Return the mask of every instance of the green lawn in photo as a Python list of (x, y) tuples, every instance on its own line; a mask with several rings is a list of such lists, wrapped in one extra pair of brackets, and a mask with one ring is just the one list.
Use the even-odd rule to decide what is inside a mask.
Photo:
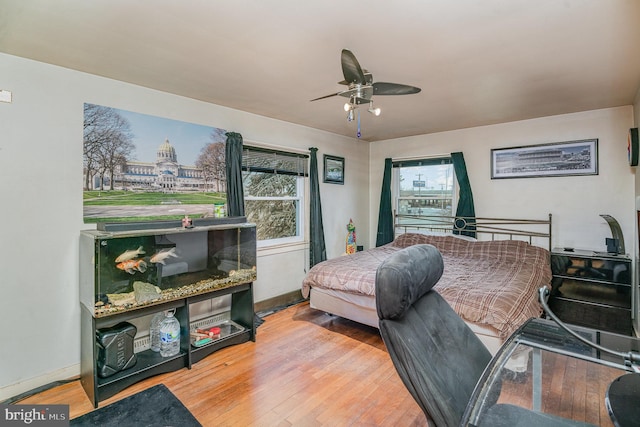
[(207, 204), (226, 203), (226, 195), (223, 193), (204, 192), (182, 193), (139, 192), (116, 190), (107, 191), (95, 190), (83, 192), (84, 205), (89, 206), (111, 205), (120, 206), (126, 205), (131, 206), (174, 204)]
[[(128, 191), (118, 190), (92, 190), (83, 192), (83, 196), (84, 206), (145, 206), (174, 205), (178, 206), (183, 205), (207, 205), (222, 204), (226, 203), (226, 194), (222, 193), (212, 192), (172, 193)], [(174, 215), (162, 215), (146, 216), (124, 217), (108, 217), (104, 218), (96, 217), (89, 218), (85, 217), (85, 223), (114, 222), (128, 222), (156, 220), (177, 220), (183, 218), (184, 214), (178, 214)]]

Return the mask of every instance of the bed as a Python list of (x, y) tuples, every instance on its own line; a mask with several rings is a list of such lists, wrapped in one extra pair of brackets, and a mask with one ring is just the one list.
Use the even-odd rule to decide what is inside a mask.
[[(311, 268), (302, 283), (302, 295), (309, 300), (312, 308), (378, 328), (374, 291), (376, 270), (380, 263), (394, 253), (412, 245), (424, 243), (434, 245), (442, 254), (445, 267), (443, 275), (435, 288), (480, 338), (490, 351), (494, 355), (505, 339), (530, 317), (539, 317), (543, 312), (537, 298), (538, 289), (551, 283), (550, 255), (551, 227), (551, 215), (546, 220), (521, 220), (515, 219), (419, 217), (407, 215), (395, 215), (396, 238), (390, 244), (321, 262)], [(470, 228), (475, 229), (476, 239), (460, 234)]]

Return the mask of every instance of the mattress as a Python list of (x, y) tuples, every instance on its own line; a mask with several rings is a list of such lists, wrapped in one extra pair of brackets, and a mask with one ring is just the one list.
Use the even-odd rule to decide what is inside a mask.
[[(349, 313), (361, 307), (365, 310), (362, 316), (369, 320), (361, 322), (377, 327), (377, 315), (375, 309), (375, 276), (378, 265), (392, 254), (414, 244), (431, 244), (439, 250), (443, 257), (445, 268), (442, 276), (435, 288), (461, 317), (468, 324), (477, 331), (489, 331), (486, 336), (496, 336), (501, 343), (529, 318), (541, 316), (542, 310), (537, 298), (539, 287), (549, 285), (551, 278), (548, 250), (520, 241), (507, 240), (493, 241), (471, 241), (450, 236), (432, 236), (414, 233), (408, 233), (398, 237), (390, 244), (319, 263), (310, 269), (302, 284), (303, 297), (308, 297), (312, 291), (321, 290), (323, 295), (336, 297), (340, 304), (350, 304), (351, 308), (345, 307), (345, 314), (333, 313), (358, 321)], [(364, 314), (369, 313), (374, 316), (368, 319)], [(312, 299), (312, 306), (319, 304)]]

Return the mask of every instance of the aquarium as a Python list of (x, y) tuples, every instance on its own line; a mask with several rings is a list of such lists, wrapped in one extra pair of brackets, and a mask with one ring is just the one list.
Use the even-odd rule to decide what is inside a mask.
[(256, 224), (245, 223), (231, 223), (227, 220), (219, 224), (184, 227), (178, 222), (175, 227), (163, 222), (161, 228), (110, 230), (89, 230), (81, 232), (80, 245), (80, 302), (96, 317), (106, 316), (146, 306), (256, 281)]

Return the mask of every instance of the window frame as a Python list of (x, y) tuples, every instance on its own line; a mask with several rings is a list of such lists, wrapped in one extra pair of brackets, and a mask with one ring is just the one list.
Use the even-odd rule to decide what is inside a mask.
[(399, 204), (400, 200), (415, 199), (415, 196), (407, 197), (400, 196), (400, 170), (403, 168), (418, 166), (436, 166), (444, 164), (451, 165), (452, 192), (451, 201), (451, 216), (455, 216), (458, 200), (459, 202), (459, 188), (451, 156), (438, 156), (436, 157), (427, 157), (415, 158), (404, 160), (393, 160), (392, 165), (392, 178), (391, 191), (393, 211), (396, 214), (400, 214), (399, 209)]
[[(280, 173), (294, 176), (296, 180), (296, 197), (286, 196), (271, 197), (265, 196), (244, 196), (245, 201), (273, 200), (284, 201), (294, 201), (296, 205), (296, 235), (292, 236), (272, 239), (261, 240), (257, 240), (257, 247), (260, 248), (304, 244), (306, 237), (306, 215), (307, 209), (306, 205), (308, 198), (307, 192), (308, 182), (309, 154), (293, 151), (279, 150), (261, 146), (247, 145), (243, 145), (243, 160), (242, 169), (243, 173), (252, 171), (266, 173)], [(246, 150), (268, 154), (281, 155), (285, 157), (298, 158), (303, 159), (304, 164), (299, 172), (276, 170), (272, 172), (261, 167), (257, 168), (245, 165), (245, 158), (244, 153)], [(243, 192), (245, 189), (245, 181), (243, 178)]]
[(296, 197), (286, 196), (276, 197), (254, 196), (244, 196), (245, 201), (273, 200), (286, 201), (296, 201), (296, 236), (262, 240), (257, 240), (257, 248), (272, 246), (286, 245), (304, 242), (305, 222), (304, 220), (306, 211), (305, 206), (305, 176), (296, 177)]

